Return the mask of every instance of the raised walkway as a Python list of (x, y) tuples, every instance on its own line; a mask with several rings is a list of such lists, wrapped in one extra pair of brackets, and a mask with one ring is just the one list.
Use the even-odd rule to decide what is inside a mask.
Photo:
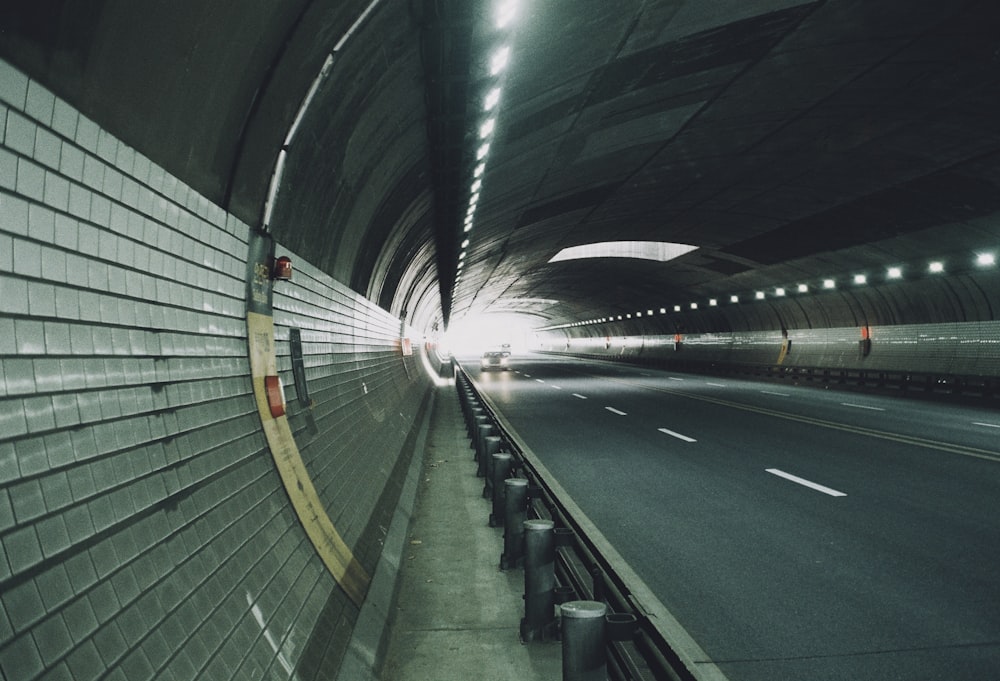
[(415, 507), (400, 556), (399, 591), (390, 620), (389, 643), (379, 681), (554, 681), (562, 678), (561, 645), (557, 642), (520, 643), (519, 626), (523, 613), (523, 571), (498, 569), (503, 546), (503, 529), (488, 527), (489, 503), (482, 495), (483, 479), (476, 476), (476, 467), (454, 385), (437, 387), (418, 483)]

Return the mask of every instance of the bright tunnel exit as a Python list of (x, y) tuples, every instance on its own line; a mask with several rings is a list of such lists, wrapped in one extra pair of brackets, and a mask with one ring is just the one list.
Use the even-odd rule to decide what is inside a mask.
[(538, 316), (516, 313), (484, 313), (476, 316), (468, 316), (454, 322), (443, 336), (441, 347), (443, 353), (450, 353), (456, 357), (465, 358), (477, 356), (487, 351), (505, 349), (512, 353), (527, 352), (538, 346), (533, 328), (545, 323)]

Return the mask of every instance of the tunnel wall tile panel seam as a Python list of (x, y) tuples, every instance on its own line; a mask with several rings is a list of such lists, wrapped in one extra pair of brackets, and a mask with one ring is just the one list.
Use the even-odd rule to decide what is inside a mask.
[[(294, 669), (303, 680), (339, 666), (346, 640), (356, 614), (325, 570), (288, 504), (261, 433), (248, 370), (244, 290), (248, 227), (83, 116), (40, 84), (0, 61), (0, 545), (0, 672), (10, 681), (47, 677), (155, 679), (287, 678)], [(374, 507), (387, 488), (426, 387), (412, 358), (400, 358), (398, 320), (296, 257), (297, 281), (280, 300), (279, 351), (283, 371), (289, 371), (287, 326), (302, 327), (318, 426), (332, 444), (303, 446), (325, 503), (369, 564), (377, 557), (377, 526), (387, 509)]]

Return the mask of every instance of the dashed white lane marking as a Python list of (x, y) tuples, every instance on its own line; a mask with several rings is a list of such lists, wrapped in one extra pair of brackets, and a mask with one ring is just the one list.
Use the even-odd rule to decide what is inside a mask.
[(770, 468), (765, 471), (769, 473), (823, 493), (835, 497), (840, 497), (847, 496), (847, 494), (819, 484), (788, 473), (778, 469)]
[(544, 383), (546, 382), (542, 379), (534, 379), (538, 382), (540, 383)]
[(841, 403), (842, 406), (845, 406), (862, 409), (876, 411), (885, 411), (884, 408), (862, 405), (851, 403)]
[(992, 428), (1000, 428), (1000, 424), (996, 424), (981, 422), (973, 422), (973, 425)]
[(531, 375), (526, 373), (523, 373), (524, 377), (529, 378), (531, 377)]
[(778, 392), (770, 391), (766, 391), (762, 390), (761, 393), (771, 395), (784, 397), (788, 397), (791, 395), (790, 394)]
[(550, 386), (554, 389), (558, 390), (562, 390), (561, 386), (554, 385)]
[(717, 387), (727, 387), (723, 384), (711, 382), (708, 382), (705, 384), (710, 386)]
[(659, 432), (661, 432), (686, 442), (696, 442), (696, 439), (692, 438), (668, 429), (664, 428), (658, 428)]
[(682, 381), (686, 380), (684, 378), (676, 377), (669, 377), (669, 380), (678, 381)]
[(615, 414), (624, 416), (626, 413), (609, 406), (606, 406), (605, 409)]
[(573, 396), (584, 400), (589, 399), (585, 396), (577, 393), (573, 393)]

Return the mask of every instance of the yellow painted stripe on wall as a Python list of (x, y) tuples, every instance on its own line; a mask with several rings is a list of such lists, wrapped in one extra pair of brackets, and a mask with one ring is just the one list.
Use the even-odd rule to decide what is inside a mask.
[(327, 568), (355, 604), (360, 606), (364, 600), (371, 578), (358, 562), (335, 528), (319, 498), (297, 447), (286, 416), (275, 418), (271, 416), (264, 385), (264, 376), (277, 374), (272, 316), (249, 312), (247, 316), (251, 370), (254, 392), (264, 431), (278, 471), (293, 506), (307, 534)]

